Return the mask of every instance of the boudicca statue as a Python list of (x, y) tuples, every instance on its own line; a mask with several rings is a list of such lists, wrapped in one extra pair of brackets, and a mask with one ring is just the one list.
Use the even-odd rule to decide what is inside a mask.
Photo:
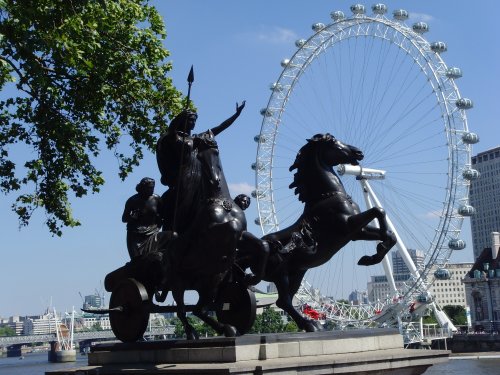
[[(105, 287), (111, 294), (109, 310), (111, 326), (117, 338), (125, 342), (138, 341), (146, 331), (150, 312), (175, 312), (182, 323), (188, 339), (198, 339), (198, 334), (186, 318), (186, 312), (191, 311), (221, 335), (234, 336), (246, 333), (255, 321), (256, 301), (251, 286), (262, 280), (276, 283), (279, 296), (276, 304), (290, 315), (301, 330), (314, 331), (322, 329), (320, 323), (305, 318), (293, 307), (292, 300), (307, 269), (318, 266), (326, 262), (351, 240), (371, 240), (378, 241), (376, 254), (362, 257), (357, 264), (366, 266), (380, 262), (397, 240), (388, 229), (383, 209), (375, 208), (362, 212), (357, 204), (347, 195), (339, 178), (332, 167), (341, 164), (358, 164), (364, 154), (355, 147), (344, 144), (329, 134), (314, 135), (300, 150), (290, 170), (296, 170), (291, 186), (304, 204), (304, 210), (298, 221), (288, 228), (259, 238), (247, 231), (247, 222), (243, 211), (250, 205), (250, 197), (243, 195), (231, 198), (222, 167), (216, 136), (233, 124), (245, 107), (245, 100), (236, 106), (235, 113), (219, 125), (199, 134), (192, 134), (198, 117), (195, 111), (186, 109), (173, 119), (168, 129), (158, 140), (156, 153), (161, 183), (169, 188), (161, 197), (154, 193), (154, 180), (146, 177), (136, 186), (137, 194), (127, 200), (122, 219), (127, 225), (127, 245), (131, 259), (129, 263), (105, 276)], [(185, 290), (196, 290), (199, 297), (195, 305), (186, 305), (184, 301)], [(170, 292), (175, 302), (175, 306), (158, 305), (166, 300)], [(191, 87), (194, 77), (192, 68), (189, 75), (188, 108)], [(369, 223), (375, 219), (378, 226)]]
[[(107, 275), (105, 281), (105, 289), (112, 292), (109, 309), (111, 325), (116, 336), (123, 341), (135, 341), (141, 338), (147, 326), (147, 319), (150, 312), (175, 311), (182, 323), (188, 339), (198, 339), (198, 334), (186, 318), (186, 311), (191, 311), (210, 326), (219, 334), (234, 336), (244, 333), (250, 329), (255, 318), (255, 297), (247, 287), (260, 281), (263, 275), (268, 253), (267, 243), (248, 232), (246, 220), (243, 210), (249, 206), (249, 199), (242, 196), (233, 201), (222, 168), (216, 136), (232, 125), (246, 107), (244, 101), (236, 106), (236, 112), (219, 125), (198, 134), (192, 133), (198, 117), (196, 112), (186, 109), (172, 120), (168, 129), (157, 141), (157, 159), (161, 183), (169, 188), (160, 198), (154, 194), (154, 180), (145, 177), (137, 187), (137, 194), (127, 200), (122, 220), (127, 223), (127, 245), (131, 259), (129, 263)], [(238, 248), (247, 257), (253, 253), (255, 274), (247, 274), (235, 264)], [(195, 306), (185, 306), (183, 293), (187, 290), (196, 290), (199, 297)], [(153, 302), (163, 303), (170, 292), (177, 306), (161, 306)], [(193, 76), (192, 69), (188, 81), (191, 87)], [(216, 310), (217, 320), (208, 313)]]

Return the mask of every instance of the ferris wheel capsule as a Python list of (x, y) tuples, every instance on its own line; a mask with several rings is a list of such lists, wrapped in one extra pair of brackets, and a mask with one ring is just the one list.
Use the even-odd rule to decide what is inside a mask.
[(253, 136), (255, 137), (253, 138), (255, 142), (260, 143), (265, 143), (266, 141), (265, 137), (264, 137), (261, 135), (255, 135), (257, 136)]
[(464, 179), (469, 181), (478, 179), (480, 177), (480, 173), (478, 170), (471, 168), (467, 168), (463, 170), (462, 175)]
[(263, 108), (260, 110), (260, 114), (265, 117), (272, 117), (273, 115), (273, 111), (267, 108)]
[(446, 72), (446, 76), (449, 78), (455, 79), (463, 77), (462, 76), (462, 70), (456, 67), (449, 67)]
[(423, 293), (417, 296), (417, 301), (421, 303), (428, 303), (432, 302), (432, 298), (429, 294), (425, 293)]
[(449, 270), (444, 268), (438, 268), (434, 273), (435, 278), (438, 280), (447, 280), (451, 279), (451, 274)]
[(464, 132), (462, 136), (462, 141), (466, 144), (475, 144), (479, 142), (479, 137), (476, 133), (470, 132)]
[(323, 23), (316, 23), (312, 25), (312, 29), (316, 32), (318, 32), (325, 28), (325, 24)]
[(403, 9), (398, 9), (393, 12), (393, 18), (399, 21), (404, 21), (408, 19), (409, 17), (409, 12)]
[(254, 170), (262, 170), (264, 169), (264, 165), (263, 167), (262, 163), (256, 162), (258, 163), (252, 163), (251, 165), (251, 169)]
[(471, 109), (473, 107), (473, 103), (471, 99), (467, 98), (459, 98), (456, 102), (456, 104), (457, 108), (467, 110), (467, 109)]
[(275, 82), (270, 85), (270, 90), (274, 91), (279, 92), (283, 91), (283, 86), (279, 83)]
[(387, 7), (385, 4), (379, 3), (372, 6), (372, 10), (375, 14), (382, 15), (386, 13), (387, 13)]
[(350, 7), (350, 8), (353, 14), (358, 16), (361, 15), (365, 14), (365, 6), (361, 4), (355, 4)]
[(300, 39), (296, 41), (295, 44), (296, 47), (301, 48), (306, 42), (306, 40), (304, 39)]
[(448, 247), (453, 250), (461, 250), (465, 249), (466, 245), (466, 243), (464, 240), (460, 239), (453, 239), (448, 242)]
[(419, 34), (422, 34), (429, 31), (429, 27), (427, 23), (423, 22), (418, 22), (414, 24), (413, 23), (412, 30)]
[(261, 198), (265, 196), (265, 193), (261, 192), (263, 191), (258, 190), (254, 190), (251, 192), (251, 196), (254, 198)]
[(475, 214), (475, 209), (473, 206), (466, 204), (462, 204), (464, 205), (459, 206), (458, 211), (459, 214), (463, 216), (469, 217)]
[(430, 45), (431, 50), (437, 53), (442, 53), (447, 51), (447, 47), (446, 43), (442, 42), (435, 42)]
[(290, 62), (290, 60), (288, 59), (283, 59), (280, 64), (284, 69)]
[(335, 21), (340, 21), (345, 19), (345, 14), (341, 11), (334, 11), (330, 13), (331, 18)]

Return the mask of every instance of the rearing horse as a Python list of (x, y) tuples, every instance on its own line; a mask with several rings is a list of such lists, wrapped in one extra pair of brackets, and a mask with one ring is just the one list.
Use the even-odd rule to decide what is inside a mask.
[[(271, 251), (263, 279), (275, 283), (279, 295), (276, 304), (290, 315), (301, 329), (308, 331), (315, 331), (322, 328), (316, 322), (305, 318), (292, 306), (292, 298), (298, 290), (305, 273), (308, 269), (324, 264), (349, 242), (355, 240), (369, 240), (378, 241), (376, 254), (362, 257), (357, 264), (366, 266), (379, 263), (396, 242), (395, 236), (388, 228), (384, 210), (374, 207), (362, 212), (357, 204), (348, 196), (340, 179), (332, 168), (340, 164), (358, 165), (364, 154), (355, 147), (344, 144), (329, 134), (318, 134), (308, 140), (307, 144), (301, 148), (290, 170), (296, 170), (291, 188), (295, 188), (295, 193), (305, 205), (303, 213), (295, 223), (286, 229), (265, 236), (261, 239), (269, 242)], [(369, 223), (375, 218), (378, 222), (378, 227)]]

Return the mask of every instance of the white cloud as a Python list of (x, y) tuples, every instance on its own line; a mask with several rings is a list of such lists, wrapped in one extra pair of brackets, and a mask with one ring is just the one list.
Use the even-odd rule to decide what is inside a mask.
[(413, 21), (417, 22), (421, 21), (426, 22), (431, 22), (435, 20), (435, 19), (436, 18), (431, 15), (424, 13), (418, 13), (410, 12), (410, 19)]
[(284, 28), (276, 26), (272, 27), (265, 26), (261, 26), (258, 30), (240, 35), (246, 39), (272, 44), (287, 44), (292, 43), (298, 38), (296, 33), (289, 29)]
[(442, 211), (435, 210), (437, 211), (431, 211), (427, 212), (423, 215), (420, 216), (424, 218), (427, 219), (435, 219), (440, 217), (442, 213)]
[(229, 188), (231, 195), (233, 198), (237, 195), (242, 194), (250, 195), (253, 190), (255, 190), (254, 186), (250, 184), (245, 182), (240, 182), (242, 183), (229, 183)]

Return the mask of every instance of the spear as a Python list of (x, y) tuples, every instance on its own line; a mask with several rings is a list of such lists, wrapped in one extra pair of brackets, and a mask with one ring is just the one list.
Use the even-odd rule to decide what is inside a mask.
[[(181, 185), (181, 181), (184, 170), (183, 164), (184, 162), (184, 154), (185, 142), (184, 140), (185, 136), (183, 131), (182, 133), (183, 143), (182, 145), (180, 158), (179, 173), (177, 177), (176, 197), (175, 200), (173, 221), (172, 226), (172, 230), (175, 237), (176, 230), (178, 205)], [(192, 65), (189, 72), (187, 80), (188, 84), (188, 91), (186, 105), (185, 111), (189, 109), (190, 101), (191, 88), (194, 81), (194, 70)], [(187, 118), (187, 114), (185, 118), (184, 130), (186, 130), (188, 117)]]
[(188, 109), (189, 108), (190, 100), (191, 87), (193, 82), (194, 82), (194, 74), (193, 65), (192, 65), (189, 72), (187, 80), (188, 84), (188, 92), (187, 96), (186, 109)]

